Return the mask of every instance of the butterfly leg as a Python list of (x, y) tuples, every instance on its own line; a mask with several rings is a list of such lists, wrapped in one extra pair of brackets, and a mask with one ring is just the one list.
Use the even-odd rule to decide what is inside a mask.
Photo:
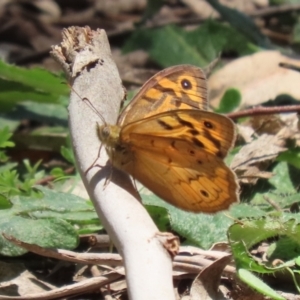
[(106, 177), (103, 188), (104, 189), (106, 188), (112, 179), (113, 171), (113, 166), (110, 162), (110, 175), (107, 177)]
[(96, 163), (100, 156), (100, 154), (102, 147), (102, 143), (100, 147), (99, 146), (98, 154), (96, 158), (93, 163), (92, 163), (90, 167), (88, 167), (88, 168), (84, 173), (84, 175), (87, 175), (89, 171), (95, 167), (103, 168), (104, 166), (97, 164)]
[[(131, 180), (132, 178), (134, 188), (137, 194), (139, 194), (139, 192), (137, 186), (136, 181), (134, 177), (131, 177)], [(142, 204), (141, 198), (140, 196), (140, 199), (138, 199)]]

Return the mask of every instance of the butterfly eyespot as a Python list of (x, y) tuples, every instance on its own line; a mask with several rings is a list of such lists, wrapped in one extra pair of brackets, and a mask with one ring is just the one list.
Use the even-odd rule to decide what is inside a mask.
[(206, 128), (211, 129), (213, 128), (213, 126), (211, 122), (207, 121), (205, 121), (204, 124)]
[(188, 79), (184, 79), (182, 80), (181, 81), (181, 85), (184, 90), (188, 90), (192, 89), (192, 85), (190, 81)]
[(201, 192), (202, 196), (206, 197), (209, 197), (209, 194), (204, 190), (200, 190), (200, 194)]

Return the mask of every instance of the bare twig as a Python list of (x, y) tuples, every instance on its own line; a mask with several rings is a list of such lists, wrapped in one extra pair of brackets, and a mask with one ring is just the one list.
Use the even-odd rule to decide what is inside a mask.
[[(48, 176), (47, 176), (41, 179), (36, 181), (35, 184), (36, 185), (44, 185), (49, 183), (50, 182), (54, 181), (57, 177), (52, 175)], [(64, 171), (65, 174), (72, 174), (75, 170), (75, 168), (73, 167), (71, 167), (65, 170)]]
[(256, 10), (248, 14), (249, 16), (254, 17), (262, 17), (277, 14), (295, 11), (300, 10), (300, 4), (282, 4), (284, 5), (271, 6), (264, 8)]
[(62, 299), (69, 296), (82, 294), (92, 290), (98, 289), (117, 280), (118, 279), (124, 277), (120, 274), (115, 272), (111, 272), (99, 277), (92, 278), (70, 285), (59, 288), (49, 291), (38, 293), (32, 295), (20, 296), (6, 296), (0, 295), (0, 300), (37, 300), (44, 299), (42, 300), (57, 299)]
[(288, 113), (295, 112), (299, 113), (300, 111), (300, 105), (288, 105), (286, 106), (264, 107), (256, 107), (254, 108), (236, 112), (228, 113), (227, 116), (228, 117), (234, 120), (239, 118), (252, 116), (261, 115), (266, 115), (284, 113)]

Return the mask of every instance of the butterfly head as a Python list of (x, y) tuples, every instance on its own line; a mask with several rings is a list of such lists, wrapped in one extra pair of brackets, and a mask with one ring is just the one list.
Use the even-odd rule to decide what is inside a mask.
[(100, 141), (108, 147), (113, 147), (118, 143), (120, 132), (120, 127), (115, 125), (106, 125), (108, 124), (101, 125), (97, 124), (97, 131)]

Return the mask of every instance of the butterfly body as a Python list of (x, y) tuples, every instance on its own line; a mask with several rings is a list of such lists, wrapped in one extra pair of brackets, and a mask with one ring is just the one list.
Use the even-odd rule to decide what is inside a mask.
[(121, 115), (116, 125), (103, 125), (98, 128), (99, 138), (105, 146), (111, 162), (115, 167), (129, 174), (164, 200), (184, 210), (196, 212), (206, 212), (211, 213), (226, 209), (233, 203), (238, 201), (236, 179), (234, 173), (224, 164), (223, 159), (231, 148), (235, 135), (235, 130), (233, 122), (224, 116), (203, 110), (206, 106), (206, 88), (204, 76), (201, 69), (191, 66), (177, 66), (162, 71), (149, 80)]

